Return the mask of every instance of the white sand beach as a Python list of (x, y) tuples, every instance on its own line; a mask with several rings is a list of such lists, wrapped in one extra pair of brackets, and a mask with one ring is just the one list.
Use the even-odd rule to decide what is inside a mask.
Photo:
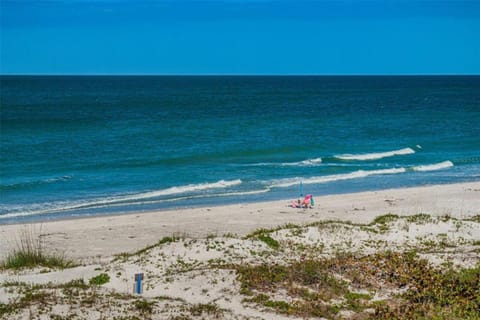
[[(316, 205), (314, 209), (294, 209), (289, 207), (290, 199), (280, 201), (240, 204), (210, 207), (148, 212), (111, 216), (105, 216), (37, 223), (27, 226), (41, 232), (47, 248), (66, 252), (69, 256), (82, 259), (91, 258), (105, 258), (121, 252), (134, 251), (153, 243), (166, 236), (179, 235), (195, 238), (231, 233), (242, 236), (259, 228), (270, 228), (289, 223), (303, 224), (321, 220), (340, 220), (358, 223), (368, 223), (377, 216), (389, 213), (400, 215), (410, 215), (425, 213), (437, 216), (448, 214), (453, 217), (462, 218), (480, 213), (480, 182), (442, 185), (323, 196), (315, 196)], [(26, 225), (0, 225), (0, 258), (15, 245), (15, 238)]]
[[(119, 301), (145, 299), (154, 307), (141, 319), (259, 319), (306, 318), (300, 314), (290, 314), (250, 302), (242, 295), (238, 276), (230, 269), (219, 265), (268, 263), (274, 265), (301, 260), (306, 255), (313, 257), (332, 257), (341, 252), (372, 254), (386, 250), (403, 251), (412, 247), (436, 266), (448, 262), (460, 267), (473, 267), (479, 260), (480, 224), (477, 220), (480, 213), (480, 182), (474, 182), (323, 196), (316, 196), (314, 209), (296, 209), (289, 207), (290, 200), (140, 213), (45, 222), (28, 225), (0, 225), (0, 257), (5, 257), (14, 249), (20, 233), (27, 228), (38, 234), (47, 250), (63, 254), (78, 263), (78, 267), (61, 270), (38, 269), (18, 271), (0, 270), (0, 297), (0, 303), (11, 303), (23, 295), (19, 288), (25, 283), (48, 285), (43, 290), (56, 293), (49, 303), (53, 306), (45, 312), (38, 302), (8, 313), (6, 319), (22, 319), (33, 313), (43, 320), (53, 315), (68, 317), (75, 315), (82, 319), (110, 319), (122, 315), (135, 316), (135, 308), (124, 308)], [(97, 301), (93, 305), (70, 302), (56, 285), (78, 279), (88, 280), (101, 273), (109, 274), (110, 281), (95, 291)], [(120, 298), (110, 293), (132, 295), (134, 273), (145, 273), (144, 293), (139, 297)], [(263, 233), (274, 241), (273, 245), (254, 236), (244, 237), (261, 228), (274, 228)], [(377, 299), (389, 299), (391, 292), (383, 288), (368, 291)], [(342, 318), (355, 318), (356, 313), (346, 307), (339, 312)], [(284, 291), (272, 292), (274, 299), (292, 301)], [(389, 214), (382, 223), (372, 224), (375, 218)], [(6, 285), (13, 282), (20, 283), (15, 290)], [(362, 314), (367, 315), (374, 309), (366, 308)], [(206, 310), (195, 310), (199, 305)], [(158, 241), (170, 237), (169, 241)]]

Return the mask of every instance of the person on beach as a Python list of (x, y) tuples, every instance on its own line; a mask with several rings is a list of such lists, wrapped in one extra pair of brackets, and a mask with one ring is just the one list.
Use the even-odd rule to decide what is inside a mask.
[(293, 200), (292, 199), (291, 206), (293, 208), (302, 208), (302, 202), (299, 198), (297, 201)]
[(309, 195), (306, 195), (303, 201), (303, 207), (306, 208), (312, 208), (312, 200), (313, 198), (311, 194), (307, 194)]
[(299, 199), (298, 198), (296, 202), (294, 199), (291, 203), (291, 207), (296, 208), (313, 208), (314, 203), (312, 195), (306, 195), (304, 199), (303, 200)]

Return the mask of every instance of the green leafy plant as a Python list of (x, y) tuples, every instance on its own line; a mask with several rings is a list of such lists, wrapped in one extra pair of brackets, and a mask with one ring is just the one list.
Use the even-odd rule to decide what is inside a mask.
[(261, 233), (258, 237), (259, 240), (265, 243), (270, 247), (274, 249), (278, 249), (280, 246), (279, 242), (276, 240), (272, 238), (268, 235), (262, 234)]
[(102, 273), (90, 279), (89, 282), (92, 285), (102, 285), (107, 283), (110, 281), (110, 277), (108, 274), (104, 273)]

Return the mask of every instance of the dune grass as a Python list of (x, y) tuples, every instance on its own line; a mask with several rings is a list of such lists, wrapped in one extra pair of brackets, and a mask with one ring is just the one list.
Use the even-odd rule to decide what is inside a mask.
[(75, 266), (75, 263), (71, 260), (66, 258), (65, 254), (47, 252), (43, 244), (42, 237), (32, 228), (26, 228), (21, 231), (17, 240), (15, 248), (6, 256), (4, 260), (0, 262), (0, 268), (7, 269), (12, 269), (33, 268), (37, 267), (56, 268), (64, 269)]

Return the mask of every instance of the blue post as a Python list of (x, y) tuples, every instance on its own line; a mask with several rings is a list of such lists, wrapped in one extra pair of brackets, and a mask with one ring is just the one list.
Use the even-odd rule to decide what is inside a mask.
[(139, 294), (141, 293), (141, 279), (137, 281), (137, 284), (136, 293)]
[(135, 293), (138, 294), (142, 294), (142, 281), (144, 278), (144, 277), (143, 273), (137, 273), (139, 274), (135, 274)]
[(300, 188), (299, 186), (300, 192), (300, 197), (303, 197), (303, 185), (301, 180), (300, 182)]

